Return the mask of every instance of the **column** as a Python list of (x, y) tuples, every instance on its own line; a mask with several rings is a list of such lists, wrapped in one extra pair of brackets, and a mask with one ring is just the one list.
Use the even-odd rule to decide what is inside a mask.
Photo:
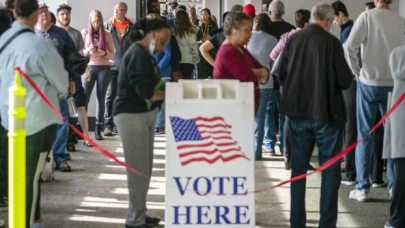
[(405, 18), (405, 1), (401, 0), (400, 2), (399, 0), (399, 14), (403, 17)]

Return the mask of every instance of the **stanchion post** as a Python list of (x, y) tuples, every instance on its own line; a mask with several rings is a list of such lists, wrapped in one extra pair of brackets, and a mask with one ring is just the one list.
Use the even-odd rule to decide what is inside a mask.
[(16, 70), (15, 78), (15, 82), (13, 86), (9, 88), (9, 131), (8, 135), (9, 149), (8, 154), (9, 152), (9, 228), (26, 228), (26, 141), (25, 120), (26, 114), (25, 103), (26, 89), (21, 84), (21, 74), (19, 70)]

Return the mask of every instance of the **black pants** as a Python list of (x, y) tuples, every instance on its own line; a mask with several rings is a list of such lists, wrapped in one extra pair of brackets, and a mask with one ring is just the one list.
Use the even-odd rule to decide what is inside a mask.
[[(381, 126), (375, 131), (374, 136), (373, 152), (372, 161), (372, 169), (371, 171), (372, 183), (382, 183), (383, 181), (384, 161), (382, 158), (383, 150), (384, 130), (383, 126)], [(376, 123), (378, 123), (381, 119), (381, 115), (379, 111), (377, 116)]]
[[(8, 197), (8, 141), (7, 130), (3, 128), (1, 124), (0, 124), (0, 197)], [(0, 118), (0, 123), (1, 123), (1, 119)]]
[(108, 87), (106, 95), (105, 108), (105, 113), (104, 115), (105, 119), (105, 123), (106, 127), (114, 128), (113, 111), (113, 103), (117, 95), (117, 87), (118, 71), (114, 70), (111, 70), (111, 78), (110, 83)]
[(97, 104), (96, 109), (96, 124), (100, 125), (104, 124), (105, 101), (106, 94), (108, 86), (110, 82), (111, 74), (110, 65), (100, 65), (96, 66), (92, 64), (89, 68), (91, 76), (90, 81), (85, 83), (84, 89), (86, 96), (86, 110), (90, 100), (93, 89), (96, 84), (96, 90)]
[[(351, 86), (346, 90), (343, 91), (343, 96), (347, 113), (347, 121), (345, 126), (344, 137), (344, 148), (348, 147), (357, 141), (357, 128), (356, 105), (356, 98), (357, 84), (356, 82), (352, 82)], [(350, 180), (356, 180), (355, 153), (355, 149), (345, 156), (345, 169), (346, 177)]]
[(32, 227), (33, 221), (41, 219), (40, 206), (40, 177), (42, 170), (45, 165), (47, 157), (49, 152), (52, 148), (56, 136), (56, 132), (57, 126), (53, 125), (48, 127), (33, 135), (26, 137), (26, 181), (27, 190), (26, 195), (26, 221), (27, 227)]
[(389, 221), (390, 225), (396, 228), (400, 228), (405, 227), (405, 157), (400, 159), (393, 159), (394, 169), (394, 181), (392, 191), (392, 198), (390, 210), (390, 217)]
[(185, 63), (181, 63), (180, 66), (183, 78), (184, 79), (192, 79), (192, 74), (194, 69), (194, 65), (192, 64)]

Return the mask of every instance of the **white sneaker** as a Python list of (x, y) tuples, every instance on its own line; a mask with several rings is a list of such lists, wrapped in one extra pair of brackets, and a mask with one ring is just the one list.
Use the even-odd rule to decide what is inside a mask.
[(392, 187), (389, 191), (389, 198), (391, 201), (393, 196), (392, 195)]
[(0, 227), (4, 227), (5, 223), (5, 221), (0, 219)]
[(365, 189), (359, 190), (355, 189), (350, 192), (350, 194), (349, 198), (355, 200), (359, 202), (366, 202), (370, 201), (369, 192), (369, 190)]
[(44, 228), (44, 227), (43, 223), (33, 223), (35, 224), (31, 227), (34, 228)]

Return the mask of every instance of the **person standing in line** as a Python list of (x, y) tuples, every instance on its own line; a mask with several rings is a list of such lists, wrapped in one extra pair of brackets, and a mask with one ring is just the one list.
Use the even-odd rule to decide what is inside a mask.
[[(405, 104), (403, 101), (397, 109), (386, 121), (386, 128), (384, 142), (384, 151), (383, 155), (384, 159), (391, 159), (393, 164), (393, 172), (395, 172), (392, 190), (392, 197), (390, 211), (390, 219), (385, 223), (385, 228), (396, 228), (405, 227), (405, 150), (405, 130), (403, 127), (405, 120), (404, 110), (405, 112)], [(392, 108), (392, 103), (396, 101), (402, 94), (405, 90), (405, 45), (397, 48), (391, 53), (389, 61), (390, 68), (393, 76), (394, 82), (393, 92), (390, 98)]]
[[(393, 81), (388, 62), (390, 53), (397, 47), (405, 45), (405, 37), (402, 33), (397, 31), (402, 31), (405, 19), (390, 9), (391, 0), (374, 0), (376, 8), (362, 13), (355, 22), (349, 37), (344, 45), (349, 64), (358, 81), (357, 86), (356, 104), (357, 108), (357, 136), (359, 140), (366, 136), (366, 137), (357, 147), (355, 153), (356, 171), (358, 182), (355, 190), (350, 192), (349, 198), (361, 202), (370, 201), (369, 191), (371, 186), (369, 181), (372, 158), (372, 151), (374, 134), (369, 135), (368, 133), (374, 125), (379, 111), (382, 117), (387, 112), (387, 103), (388, 93), (392, 91)], [(392, 161), (388, 160), (387, 165), (387, 175), (390, 182), (388, 187), (390, 192), (394, 177)], [(361, 46), (362, 67), (360, 69), (358, 51)]]
[[(141, 19), (135, 23), (129, 37), (133, 44), (129, 48), (122, 59), (119, 71), (118, 82), (118, 95), (114, 107), (114, 118), (123, 144), (125, 161), (132, 167), (147, 176), (152, 176), (154, 139), (154, 131), (159, 108), (165, 96), (165, 92), (159, 89), (155, 89), (156, 84), (161, 83), (161, 78), (155, 61), (152, 55), (162, 52), (170, 40), (170, 28), (168, 24), (162, 20), (158, 19), (150, 19), (152, 20)], [(127, 170), (127, 178), (129, 193), (129, 209), (125, 224), (125, 228), (146, 228), (150, 225), (159, 225), (160, 219), (147, 216), (146, 200), (149, 187), (150, 180)]]
[(187, 12), (182, 10), (178, 10), (176, 14), (176, 22), (177, 26), (176, 27), (175, 34), (180, 50), (182, 58), (180, 62), (180, 66), (182, 74), (183, 79), (192, 79), (192, 75), (194, 68), (195, 64), (199, 63), (199, 54), (197, 40), (196, 32), (195, 28), (191, 23)]
[(97, 91), (96, 94), (97, 98), (95, 136), (96, 140), (103, 140), (101, 133), (104, 124), (105, 100), (106, 93), (110, 82), (111, 76), (110, 62), (108, 61), (115, 59), (115, 53), (113, 39), (110, 32), (105, 29), (101, 12), (97, 10), (93, 10), (90, 14), (89, 19), (89, 25), (87, 29), (82, 30), (82, 35), (84, 39), (85, 46), (83, 50), (84, 55), (90, 57), (89, 68), (90, 73), (89, 78), (86, 78), (86, 82), (84, 86), (86, 97), (86, 110), (95, 84), (97, 83)]
[[(38, 36), (45, 38), (51, 41), (62, 57), (64, 58), (65, 65), (71, 54), (75, 50), (75, 46), (73, 41), (68, 33), (62, 28), (56, 26), (51, 23), (51, 15), (49, 11), (48, 7), (44, 2), (40, 2), (39, 7), (40, 15), (39, 13), (38, 21), (35, 27), (35, 31)], [(71, 172), (71, 167), (67, 162), (70, 158), (69, 153), (66, 153), (66, 147), (68, 139), (68, 134), (69, 128), (68, 124), (69, 116), (69, 112), (68, 103), (67, 99), (62, 99), (60, 103), (61, 112), (64, 118), (64, 121), (62, 125), (58, 126), (57, 134), (53, 150), (54, 158), (56, 165), (56, 169), (62, 172)], [(75, 75), (69, 73), (69, 94), (72, 95), (75, 91)]]
[[(295, 12), (295, 21), (297, 28), (293, 30), (282, 35), (278, 43), (275, 48), (271, 51), (270, 57), (272, 61), (276, 61), (282, 51), (284, 50), (287, 39), (297, 32), (301, 30), (306, 27), (309, 23), (311, 12), (305, 9), (300, 9)], [(289, 135), (288, 126), (288, 117), (286, 117), (283, 132), (283, 148), (285, 164), (285, 169), (290, 171), (291, 165), (290, 146), (288, 140)], [(275, 129), (276, 122), (274, 117), (274, 122), (269, 122), (269, 125), (266, 127), (267, 131), (271, 129)], [(270, 105), (274, 104), (274, 102), (269, 103), (268, 109), (275, 110)], [(309, 165), (309, 170), (313, 169), (312, 165)], [(280, 88), (280, 94), (282, 94), (282, 88)], [(273, 78), (270, 79), (273, 80)]]
[[(16, 17), (16, 21), (11, 25), (13, 26), (0, 37), (0, 48), (5, 47), (0, 56), (0, 73), (1, 77), (0, 84), (0, 106), (1, 126), (7, 130), (9, 129), (9, 119), (8, 115), (9, 109), (9, 93), (8, 89), (15, 83), (15, 67), (18, 66), (29, 76), (35, 81), (41, 91), (45, 93), (54, 107), (60, 111), (59, 100), (65, 100), (68, 94), (69, 78), (68, 72), (64, 69), (64, 60), (52, 43), (34, 33), (34, 26), (38, 22), (39, 12), (39, 6), (37, 0), (16, 0), (14, 4), (14, 8), (13, 12)], [(26, 80), (22, 79), (21, 82), (26, 89), (25, 105), (27, 114), (25, 119), (26, 141), (26, 225), (25, 227), (32, 228), (43, 228), (43, 220), (41, 217), (40, 194), (41, 183), (39, 179), (42, 170), (45, 165), (47, 156), (53, 145), (57, 131), (57, 126), (64, 122), (53, 112), (28, 83)], [(14, 35), (24, 29), (28, 29), (28, 31), (15, 37), (8, 46), (4, 46), (7, 41)], [(44, 16), (43, 11), (40, 17)]]
[[(289, 141), (291, 148), (291, 178), (307, 173), (308, 167), (315, 145), (319, 148), (319, 165), (323, 164), (340, 152), (342, 145), (342, 132), (345, 126), (346, 118), (345, 104), (343, 99), (342, 90), (348, 89), (353, 81), (353, 75), (345, 59), (343, 47), (337, 38), (330, 33), (334, 18), (334, 11), (331, 5), (324, 3), (319, 3), (313, 7), (311, 14), (311, 23), (304, 29), (296, 33), (288, 39), (284, 50), (280, 55), (279, 60), (282, 67), (278, 75), (283, 91), (280, 107), (280, 112), (289, 117)], [(336, 163), (322, 173), (322, 182), (320, 198), (320, 213), (319, 228), (325, 228), (336, 227), (338, 214), (338, 193), (341, 179), (340, 164)], [(306, 227), (306, 211), (305, 207), (306, 179), (302, 179), (291, 184), (291, 207), (290, 218), (291, 228), (299, 228)]]
[(115, 52), (114, 59), (110, 61), (111, 75), (111, 80), (108, 87), (106, 96), (105, 105), (105, 127), (104, 136), (113, 136), (113, 134), (118, 134), (117, 130), (114, 123), (113, 116), (113, 103), (117, 95), (117, 83), (118, 71), (121, 59), (124, 54), (125, 41), (126, 37), (130, 32), (132, 26), (132, 22), (126, 17), (128, 10), (127, 4), (123, 2), (120, 2), (115, 5), (114, 10), (114, 16), (104, 24), (105, 29), (110, 32), (114, 45)]
[[(63, 28), (68, 32), (72, 39), (75, 44), (76, 51), (83, 55), (84, 41), (81, 33), (76, 29), (70, 26), (71, 18), (71, 12), (72, 8), (69, 5), (63, 4), (57, 7), (57, 15), (58, 25)], [(76, 75), (75, 80), (75, 91), (73, 95), (74, 99), (75, 99), (75, 103), (79, 117), (78, 119), (84, 135), (89, 136), (88, 121), (88, 117), (86, 109), (86, 97), (82, 83), (81, 77)], [(84, 146), (89, 147), (93, 147), (87, 140), (83, 142)]]
[[(356, 99), (357, 83), (352, 83), (348, 90), (343, 91), (343, 95), (346, 107), (347, 113), (347, 120), (344, 133), (344, 148), (348, 147), (357, 141), (357, 131), (356, 108)], [(332, 3), (335, 14), (334, 24), (335, 24), (341, 27), (340, 41), (343, 45), (348, 38), (351, 32), (354, 22), (350, 19), (348, 11), (345, 4), (340, 1), (336, 1)], [(355, 157), (354, 150), (352, 152), (346, 155), (344, 161), (344, 170), (345, 174), (342, 179), (342, 184), (349, 186), (352, 186), (356, 184)], [(355, 81), (355, 78), (352, 79)]]
[(191, 23), (195, 26), (198, 26), (199, 25), (199, 21), (200, 21), (198, 18), (197, 13), (196, 15), (196, 10), (195, 6), (191, 6), (193, 7), (190, 7), (189, 11), (189, 15)]
[[(257, 16), (253, 19), (253, 28), (252, 35), (247, 45), (247, 49), (258, 62), (265, 67), (270, 72), (271, 68), (270, 63), (271, 63), (270, 54), (275, 46), (277, 45), (277, 40), (274, 36), (270, 35), (270, 19), (267, 15), (262, 13)], [(268, 83), (259, 85), (261, 96), (259, 108), (255, 118), (255, 160), (262, 160), (262, 146), (264, 137), (265, 125), (274, 120), (274, 114), (267, 112), (267, 106), (270, 98), (273, 91), (273, 80), (269, 77)]]

